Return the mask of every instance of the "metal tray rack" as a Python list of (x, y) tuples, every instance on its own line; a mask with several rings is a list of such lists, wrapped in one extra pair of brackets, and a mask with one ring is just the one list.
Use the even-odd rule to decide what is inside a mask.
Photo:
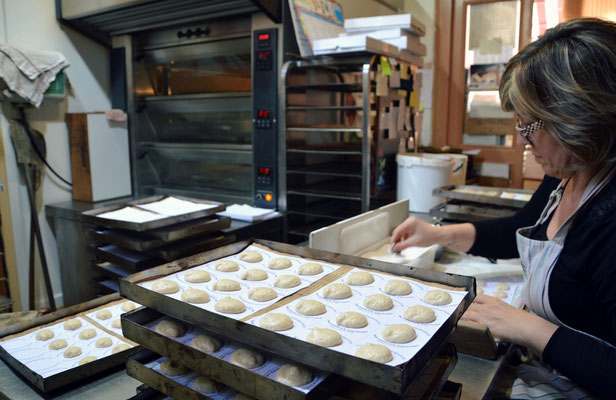
[[(137, 352), (140, 348), (139, 345), (131, 348), (93, 361), (84, 365), (75, 367), (47, 377), (44, 377), (33, 371), (15, 358), (8, 352), (4, 348), (0, 347), (0, 358), (20, 374), (33, 385), (42, 392), (49, 392), (76, 382), (123, 364), (128, 356)], [(86, 310), (92, 309), (119, 299), (118, 293), (116, 293), (60, 310), (43, 316), (30, 321), (6, 328), (0, 331), (0, 337), (3, 337), (24, 331), (40, 325), (48, 324), (66, 317), (80, 313)]]
[[(127, 338), (139, 343), (150, 350), (169, 358), (192, 370), (197, 371), (235, 389), (263, 399), (280, 398), (291, 400), (297, 400), (321, 398), (323, 391), (320, 387), (327, 387), (327, 378), (307, 394), (294, 388), (281, 383), (247, 369), (237, 366), (219, 358), (201, 351), (181, 341), (166, 337), (146, 327), (164, 315), (154, 310), (146, 308), (138, 310), (134, 310), (122, 316), (123, 331)], [(171, 380), (153, 371), (143, 371), (136, 373), (129, 363), (128, 374), (155, 387), (167, 386), (160, 384), (160, 380)], [(175, 397), (172, 393), (167, 394)]]
[[(130, 276), (120, 281), (120, 291), (123, 296), (162, 313), (225, 336), (232, 339), (324, 371), (329, 371), (398, 394), (403, 394), (437, 354), (454, 328), (457, 321), (475, 297), (475, 285), (474, 278), (454, 275), (397, 264), (393, 264), (351, 256), (257, 239), (258, 240), (239, 242), (210, 251), (162, 265)], [(146, 280), (164, 276), (233, 254), (239, 253), (252, 243), (260, 244), (274, 251), (301, 257), (386, 272), (444, 285), (463, 288), (468, 291), (460, 304), (417, 354), (405, 364), (395, 367), (348, 355), (300, 340), (284, 336), (250, 324), (208, 311), (141, 287), (138, 283)]]
[(80, 217), (83, 221), (97, 225), (104, 226), (110, 228), (116, 228), (134, 231), (146, 231), (155, 229), (170, 225), (208, 216), (225, 210), (226, 206), (222, 203), (174, 195), (173, 197), (195, 203), (211, 205), (216, 206), (207, 209), (159, 219), (151, 221), (138, 223), (136, 222), (122, 221), (99, 217), (98, 215), (121, 209), (125, 207), (151, 203), (159, 201), (170, 196), (162, 196), (160, 195), (129, 202), (121, 205), (116, 205), (88, 211), (82, 213)]
[[(497, 205), (520, 208), (527, 204), (527, 200), (504, 198), (500, 197), (504, 192), (525, 195), (531, 195), (535, 192), (533, 190), (517, 189), (490, 187), (466, 185), (451, 185), (437, 188), (434, 189), (432, 193), (434, 196), (446, 198), (462, 200), (480, 203)], [(493, 195), (488, 195), (488, 192), (494, 192)]]

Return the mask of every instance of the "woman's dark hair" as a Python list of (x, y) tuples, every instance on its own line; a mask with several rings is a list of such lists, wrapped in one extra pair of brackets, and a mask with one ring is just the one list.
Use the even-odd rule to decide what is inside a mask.
[(505, 111), (514, 111), (528, 120), (543, 120), (547, 131), (560, 143), (573, 160), (572, 171), (585, 169), (616, 160), (616, 24), (596, 18), (581, 18), (562, 23), (549, 30), (541, 37), (527, 46), (510, 60), (505, 71), (499, 88), (502, 106)]

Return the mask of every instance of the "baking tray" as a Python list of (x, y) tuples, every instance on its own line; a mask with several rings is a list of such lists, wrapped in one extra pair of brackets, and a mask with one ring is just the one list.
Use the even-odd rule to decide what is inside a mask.
[[(131, 355), (139, 350), (139, 345), (126, 350), (98, 359), (84, 365), (75, 367), (47, 377), (44, 377), (30, 369), (15, 358), (2, 347), (0, 347), (0, 357), (4, 362), (15, 370), (34, 386), (42, 392), (48, 392), (73, 383), (115, 367), (124, 363), (127, 356)], [(39, 317), (27, 322), (19, 324), (3, 329), (0, 333), (0, 337), (17, 334), (36, 327), (49, 324), (62, 319), (82, 312), (87, 310), (96, 308), (116, 300), (120, 299), (118, 293), (114, 293), (88, 302), (83, 303), (52, 313)]]
[(211, 233), (225, 229), (229, 227), (231, 223), (231, 218), (219, 216), (221, 217), (208, 217), (184, 222), (155, 229), (150, 230), (146, 232), (138, 232), (120, 229), (113, 229), (97, 228), (89, 230), (86, 234), (87, 238), (93, 241), (99, 241), (138, 251), (145, 251), (161, 247), (170, 243), (200, 235)]
[[(433, 189), (432, 196), (470, 201), (475, 202), (521, 208), (527, 204), (527, 200), (505, 198), (499, 197), (505, 192), (520, 195), (532, 195), (534, 190), (519, 189), (464, 185), (450, 185)], [(459, 190), (465, 190), (470, 192), (468, 193)], [(489, 192), (493, 192), (492, 195), (488, 195)], [(470, 193), (471, 190), (475, 193)], [(484, 194), (476, 192), (483, 192)]]
[(115, 245), (102, 243), (88, 244), (86, 250), (103, 260), (122, 266), (129, 268), (135, 271), (141, 270), (152, 267), (166, 261), (160, 256), (154, 256), (144, 253), (122, 248)]
[[(455, 327), (456, 322), (475, 297), (475, 282), (473, 278), (395, 264), (264, 240), (257, 239), (236, 243), (159, 266), (130, 276), (120, 280), (120, 291), (123, 297), (189, 323), (286, 358), (292, 359), (320, 370), (336, 373), (358, 381), (367, 383), (397, 394), (402, 394), (405, 390), (432, 360)], [(348, 355), (300, 340), (275, 333), (250, 324), (208, 311), (141, 287), (138, 283), (147, 280), (164, 276), (240, 252), (253, 243), (262, 245), (274, 251), (311, 259), (386, 272), (418, 279), (425, 282), (463, 288), (468, 292), (450, 316), (416, 355), (402, 366), (394, 367)]]
[[(80, 214), (80, 219), (85, 222), (110, 228), (116, 228), (142, 232), (167, 226), (212, 215), (225, 210), (226, 206), (222, 203), (174, 195), (170, 196), (159, 195), (129, 202), (124, 204), (111, 206), (84, 212)], [(172, 197), (193, 202), (193, 203), (213, 205), (216, 206), (203, 210), (159, 219), (152, 221), (138, 223), (125, 221), (115, 220), (99, 217), (100, 214), (113, 211), (118, 210), (127, 206), (151, 203), (167, 198)]]
[[(290, 386), (285, 385), (255, 372), (232, 364), (215, 356), (198, 350), (178, 340), (161, 335), (146, 327), (164, 315), (152, 309), (144, 308), (138, 310), (134, 310), (122, 316), (122, 323), (123, 331), (127, 338), (137, 342), (148, 349), (169, 358), (194, 371), (198, 372), (235, 389), (261, 399), (283, 398), (290, 400), (316, 399), (321, 398), (324, 392), (330, 393), (333, 385), (326, 379), (321, 382), (307, 394)], [(160, 384), (160, 378), (176, 383), (150, 369), (145, 375), (146, 380), (137, 375), (129, 374), (137, 379), (158, 389), (166, 386)], [(198, 397), (191, 396), (187, 398), (209, 398), (198, 393)], [(169, 395), (175, 398), (184, 398), (184, 396), (177, 397), (172, 393), (164, 391)], [(152, 380), (151, 373), (157, 375), (156, 379)], [(189, 388), (182, 388), (192, 392)]]
[(429, 214), (435, 217), (452, 220), (465, 221), (480, 221), (511, 216), (515, 214), (519, 209), (505, 206), (481, 204), (466, 202), (459, 200), (449, 200), (430, 209)]

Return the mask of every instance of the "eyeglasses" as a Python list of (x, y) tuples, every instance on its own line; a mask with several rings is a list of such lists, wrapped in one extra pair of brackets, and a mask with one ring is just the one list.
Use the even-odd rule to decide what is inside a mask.
[(544, 128), (545, 124), (543, 120), (538, 120), (534, 122), (526, 124), (523, 124), (519, 117), (516, 117), (516, 123), (515, 128), (522, 137), (532, 145), (534, 145), (530, 139), (530, 135), (539, 130)]

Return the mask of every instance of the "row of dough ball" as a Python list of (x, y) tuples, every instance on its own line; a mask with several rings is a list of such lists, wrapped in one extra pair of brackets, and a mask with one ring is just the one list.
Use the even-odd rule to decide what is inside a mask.
[[(500, 283), (495, 286), (496, 291), (491, 294), (491, 296), (499, 298), (507, 298), (508, 294), (504, 291), (510, 290), (510, 286), (508, 284), (504, 283)], [(477, 294), (483, 294), (485, 289), (481, 288), (487, 286), (487, 282), (483, 280), (476, 280), (476, 283), (478, 287), (477, 290)]]
[[(324, 288), (322, 293), (324, 298), (335, 299), (344, 299), (352, 296), (352, 291), (350, 287), (343, 283), (332, 283)], [(382, 311), (393, 308), (393, 301), (388, 296), (380, 294), (375, 294), (367, 297), (364, 301), (364, 306), (373, 310)], [(434, 305), (446, 305), (451, 303), (452, 299), (450, 294), (442, 290), (435, 289), (429, 291), (424, 295), (423, 300), (428, 303)], [(385, 287), (386, 293), (393, 295), (406, 294), (410, 294), (412, 290), (410, 285), (406, 282), (401, 280), (394, 280), (387, 283)]]
[[(50, 350), (60, 350), (67, 347), (63, 354), (64, 358), (73, 358), (78, 356), (82, 354), (81, 348), (77, 346), (73, 346), (67, 348), (68, 344), (68, 342), (64, 339), (56, 339), (49, 343), (48, 348)], [(98, 348), (104, 348), (109, 347), (114, 343), (109, 337), (104, 337), (97, 340), (94, 346)], [(114, 354), (126, 350), (131, 347), (127, 344), (121, 343), (113, 348), (111, 353)], [(79, 365), (82, 365), (88, 362), (94, 361), (97, 358), (93, 356), (88, 356), (90, 357), (86, 357), (80, 361)]]
[[(405, 310), (403, 316), (408, 320), (419, 323), (428, 323), (433, 322), (436, 318), (435, 312), (431, 308), (421, 305), (414, 305)], [(317, 300), (300, 300), (295, 307), (295, 311), (302, 315), (311, 316), (318, 316), (326, 313), (326, 308), (324, 304)], [(347, 312), (340, 315), (349, 315), (361, 314), (353, 312)]]
[[(277, 379), (283, 383), (293, 386), (302, 386), (312, 381), (312, 374), (303, 367), (290, 364), (281, 368), (277, 374)], [(238, 349), (231, 355), (230, 362), (247, 369), (254, 369), (264, 364), (265, 359), (261, 353), (248, 349)], [(191, 341), (190, 345), (195, 348), (206, 353), (214, 353), (220, 350), (223, 345), (222, 341), (216, 337), (205, 334), (195, 336)], [(163, 320), (156, 325), (155, 331), (165, 336), (173, 338), (184, 336), (187, 330), (184, 324), (173, 320)], [(165, 371), (161, 364), (161, 370), (168, 375)], [(176, 375), (181, 375), (188, 370), (182, 372)], [(304, 376), (303, 380), (298, 378)]]

